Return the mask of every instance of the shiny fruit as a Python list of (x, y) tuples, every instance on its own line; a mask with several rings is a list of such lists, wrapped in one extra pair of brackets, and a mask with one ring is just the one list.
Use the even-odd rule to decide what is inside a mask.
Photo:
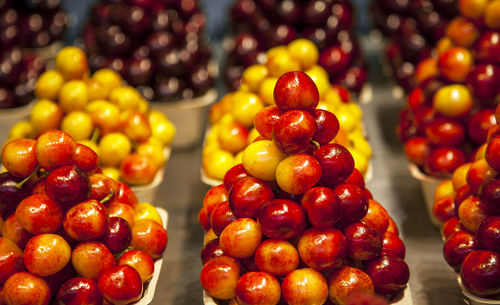
[(71, 250), (70, 246), (65, 239), (58, 235), (54, 234), (40, 234), (30, 239), (26, 246), (24, 252), (24, 262), (27, 270), (33, 274), (40, 276), (47, 276), (52, 275), (63, 269), (71, 259)]

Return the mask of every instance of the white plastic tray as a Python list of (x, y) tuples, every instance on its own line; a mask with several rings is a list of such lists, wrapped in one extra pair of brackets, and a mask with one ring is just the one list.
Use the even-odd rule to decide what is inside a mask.
[(410, 172), (412, 176), (420, 182), (421, 187), (424, 197), (424, 199), (429, 217), (434, 225), (439, 228), (441, 226), (439, 222), (433, 214), (434, 197), (435, 191), (439, 185), (445, 179), (436, 178), (428, 176), (421, 172), (419, 168), (415, 164), (411, 163), (408, 166)]
[(165, 165), (159, 170), (155, 176), (154, 180), (149, 184), (145, 185), (131, 186), (132, 189), (140, 202), (154, 203), (156, 195), (159, 186), (163, 180), (165, 171), (171, 154), (171, 147), (165, 147), (164, 152), (165, 160)]
[(199, 97), (187, 100), (172, 102), (150, 102), (151, 109), (157, 110), (165, 113), (168, 118), (176, 127), (176, 135), (171, 145), (174, 148), (188, 148), (198, 143), (201, 139), (205, 125), (206, 117), (206, 111), (209, 105), (210, 105), (216, 101), (218, 95), (216, 89), (209, 89), (205, 94)]
[(31, 113), (34, 103), (34, 101), (30, 101), (29, 103), (23, 106), (12, 108), (8, 108), (0, 109), (0, 119), (13, 119), (20, 120), (29, 117)]
[(473, 305), (500, 305), (500, 300), (490, 299), (477, 296), (468, 291), (464, 285), (461, 279), (460, 274), (457, 274), (457, 280), (461, 289), (462, 294), (465, 296), (464, 301), (466, 304)]
[[(153, 300), (155, 291), (161, 268), (163, 262), (163, 258), (159, 258), (161, 259), (156, 260), (154, 264), (154, 271), (153, 276), (149, 282), (145, 284), (143, 296), (139, 301), (134, 304), (139, 305), (145, 305), (149, 304)], [(168, 213), (166, 210), (160, 207), (156, 206), (156, 208), (163, 222), (164, 229), (167, 229), (168, 217), (169, 219)]]

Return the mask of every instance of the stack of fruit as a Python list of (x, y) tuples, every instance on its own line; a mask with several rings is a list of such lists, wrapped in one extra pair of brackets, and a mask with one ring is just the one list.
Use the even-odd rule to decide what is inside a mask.
[(33, 98), (33, 91), (35, 80), (44, 68), (44, 62), (36, 53), (36, 49), (31, 49), (45, 47), (54, 42), (62, 39), (67, 21), (67, 16), (60, 10), (59, 1), (45, 0), (40, 1), (22, 0), (10, 1), (0, 1), (0, 108), (11, 108), (18, 107), (28, 104)]
[(213, 75), (209, 74), (208, 66), (210, 51), (203, 38), (203, 31), (206, 21), (205, 17), (201, 11), (197, 0), (162, 1), (158, 0), (145, 1), (139, 0), (116, 1), (110, 0), (104, 0), (93, 8), (91, 18), (84, 29), (83, 36), (86, 50), (89, 54), (90, 65), (93, 70), (104, 68), (110, 68), (120, 73), (132, 85), (138, 88), (147, 99), (158, 101), (173, 101), (200, 96), (213, 86)]
[(400, 115), (399, 133), (401, 141), (405, 143), (405, 151), (410, 161), (417, 165), (428, 175), (445, 177), (450, 176), (457, 167), (465, 162), (478, 146), (486, 141), (488, 128), (495, 124), (494, 109), (500, 100), (500, 71), (499, 65), (500, 43), (499, 22), (500, 6), (498, 1), (461, 0), (459, 7), (462, 14), (452, 21), (447, 30), (447, 36), (441, 39), (436, 48), (436, 56), (423, 61), (417, 66), (416, 77), (419, 84), (409, 95), (407, 108)]
[[(323, 0), (310, 0), (304, 1), (282, 0), (273, 1), (255, 0), (237, 0), (231, 10), (232, 27), (235, 31), (234, 43), (228, 49), (228, 60), (225, 64), (224, 75), (227, 84), (231, 90), (236, 90), (241, 82), (242, 73), (245, 68), (258, 62), (260, 53), (276, 46), (285, 45), (297, 38), (302, 37), (313, 41), (321, 51), (319, 64), (325, 68), (334, 84), (339, 84), (354, 92), (360, 92), (367, 78), (365, 61), (358, 45), (357, 39), (353, 33), (353, 9), (350, 1), (342, 0), (327, 1)], [(287, 58), (279, 59), (284, 62)]]
[[(375, 27), (380, 30), (383, 35), (389, 38), (386, 44), (385, 55), (396, 81), (405, 91), (409, 91), (417, 86), (417, 82), (415, 78), (415, 67), (422, 60), (430, 56), (432, 47), (445, 35), (447, 23), (458, 14), (458, 0), (433, 0), (411, 1), (379, 0), (374, 0), (370, 10)], [(447, 31), (467, 31), (462, 22), (457, 20), (449, 27)]]
[[(359, 171), (354, 168), (354, 160), (348, 150), (341, 145), (330, 143), (340, 129), (335, 114), (317, 108), (319, 93), (314, 83), (304, 72), (289, 72), (280, 77), (275, 88), (276, 105), (283, 114), (271, 120), (256, 120), (256, 127), (262, 135), (274, 133), (274, 141), (263, 139), (250, 144), (243, 153), (243, 162), (226, 173), (223, 184), (211, 188), (205, 196), (199, 215), (199, 222), (206, 231), (205, 244), (201, 254), (204, 266), (201, 272), (201, 286), (211, 297), (222, 300), (235, 300), (239, 304), (277, 304), (282, 300), (288, 304), (324, 304), (329, 299), (334, 304), (344, 304), (349, 295), (358, 292), (371, 294), (376, 293), (392, 298), (405, 288), (409, 278), (409, 269), (404, 261), (405, 247), (398, 235), (397, 226), (384, 208), (372, 198)], [(267, 112), (263, 110), (257, 116)]]
[(152, 183), (158, 171), (162, 169), (166, 161), (165, 153), (175, 134), (175, 128), (162, 113), (155, 111), (148, 112), (148, 103), (133, 87), (125, 86), (120, 75), (109, 69), (101, 69), (88, 78), (87, 56), (79, 49), (74, 47), (65, 47), (56, 56), (56, 70), (50, 70), (43, 73), (36, 82), (35, 93), (38, 99), (32, 109), (30, 119), (18, 122), (10, 130), (9, 139), (29, 137), (35, 138), (41, 133), (48, 130), (59, 129), (68, 133), (78, 142), (89, 146), (98, 154), (104, 174), (132, 185), (140, 185)]
[[(477, 296), (497, 299), (500, 292), (500, 205), (498, 199), (500, 195), (500, 137), (500, 125), (494, 125), (490, 130), (488, 140), (475, 155), (474, 161), (461, 165), (454, 173), (452, 179), (446, 180), (436, 189), (433, 213), (443, 226), (442, 232), (445, 242), (443, 250), (444, 257), (450, 266), (460, 273), (461, 281), (467, 290)], [(497, 122), (500, 122), (500, 105), (496, 110)]]
[(131, 188), (99, 173), (97, 156), (87, 147), (77, 143), (66, 133), (56, 130), (43, 132), (36, 140), (24, 138), (8, 142), (2, 151), (2, 163), (8, 171), (0, 174), (0, 210), (3, 221), (0, 243), (0, 282), (3, 288), (0, 298), (1, 304), (50, 304), (52, 299), (56, 304), (102, 304), (104, 300), (112, 304), (127, 304), (141, 299), (145, 284), (151, 279), (155, 270), (154, 260), (161, 258), (169, 240), (160, 213), (151, 204), (139, 204)]
[(241, 162), (243, 150), (259, 136), (268, 140), (273, 138), (270, 130), (264, 131), (254, 128), (263, 121), (270, 120), (274, 122), (282, 113), (276, 105), (274, 92), (276, 83), (279, 76), (287, 72), (301, 70), (313, 79), (319, 92), (319, 98), (318, 109), (328, 110), (336, 115), (342, 127), (335, 141), (347, 147), (355, 159), (357, 169), (366, 174), (371, 156), (371, 149), (363, 134), (361, 107), (350, 100), (350, 94), (345, 88), (330, 84), (325, 70), (317, 65), (318, 56), (318, 49), (311, 41), (304, 39), (298, 39), (285, 46), (281, 46), (270, 49), (266, 54), (268, 59), (264, 64), (258, 64), (250, 66), (242, 74), (242, 84), (237, 91), (226, 95), (222, 100), (211, 107), (209, 114), (209, 120), (212, 125), (206, 136), (203, 151), (202, 167), (205, 175), (212, 179), (220, 180), (215, 184), (220, 184), (226, 172), (233, 166)]

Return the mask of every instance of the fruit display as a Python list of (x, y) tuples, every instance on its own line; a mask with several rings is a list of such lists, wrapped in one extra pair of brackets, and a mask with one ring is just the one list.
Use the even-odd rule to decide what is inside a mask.
[[(52, 130), (41, 133), (36, 139), (22, 138), (8, 141), (2, 151), (2, 163), (7, 171), (0, 174), (0, 211), (3, 221), (0, 243), (0, 280), (3, 287), (0, 297), (1, 304), (104, 304), (128, 304), (139, 300), (158, 266), (154, 261), (161, 259), (168, 242), (165, 213), (163, 220), (159, 210), (149, 203), (139, 203), (131, 188), (100, 173), (98, 157), (86, 146), (79, 144), (68, 134), (59, 130)], [(85, 149), (85, 154), (77, 153)]]
[[(433, 211), (434, 216), (441, 224), (444, 243), (443, 254), (446, 261), (460, 276), (461, 284), (475, 297), (499, 300), (498, 296), (500, 292), (500, 206), (498, 201), (500, 190), (500, 145), (499, 125), (495, 124), (490, 129), (487, 143), (483, 144), (474, 157), (472, 161), (465, 163), (456, 169), (452, 178), (444, 181), (436, 190)], [(496, 121), (500, 123), (500, 106), (496, 108)]]
[[(313, 81), (304, 72), (287, 72), (279, 78), (274, 89), (276, 107), (283, 113), (275, 120), (256, 120), (256, 128), (262, 136), (267, 131), (273, 134), (273, 141), (263, 138), (249, 145), (243, 152), (242, 163), (231, 168), (225, 175), (222, 184), (212, 187), (205, 195), (198, 219), (205, 232), (205, 244), (201, 252), (203, 266), (200, 277), (202, 287), (211, 298), (236, 304), (345, 304), (352, 293), (379, 294), (391, 298), (403, 293), (409, 279), (409, 269), (404, 260), (406, 248), (398, 235), (398, 228), (383, 206), (373, 199), (360, 172), (354, 166), (355, 160), (344, 146), (330, 142), (338, 135), (339, 125), (335, 115), (327, 110), (317, 109), (320, 94)], [(265, 107), (256, 116), (267, 115)]]
[(214, 85), (213, 74), (208, 65), (211, 54), (203, 34), (206, 19), (197, 0), (163, 1), (159, 0), (145, 1), (130, 0), (126, 1), (102, 0), (93, 7), (90, 19), (85, 26), (82, 35), (86, 51), (89, 55), (90, 66), (93, 71), (103, 68), (110, 68), (120, 73), (129, 84), (137, 88), (149, 101), (174, 101), (201, 96)]
[(36, 1), (22, 0), (10, 1), (0, 1), (0, 109), (20, 107), (29, 103), (33, 98), (33, 90), (36, 79), (45, 68), (44, 56), (38, 54), (41, 48), (47, 47), (54, 42), (62, 39), (67, 23), (67, 16), (61, 9), (59, 0), (48, 0)]
[[(272, 133), (272, 125), (284, 114), (279, 105), (279, 95), (277, 87), (278, 77), (289, 71), (304, 71), (307, 78), (313, 80), (312, 86), (318, 93), (319, 102), (316, 111), (316, 123), (328, 124), (337, 129), (340, 123), (341, 128), (334, 142), (341, 144), (349, 150), (356, 161), (355, 166), (363, 175), (367, 173), (372, 152), (371, 148), (364, 135), (362, 124), (362, 112), (360, 106), (352, 101), (349, 93), (344, 87), (329, 84), (327, 73), (321, 66), (317, 65), (319, 52), (316, 46), (311, 41), (304, 39), (298, 39), (285, 46), (280, 46), (270, 49), (266, 54), (268, 60), (263, 64), (256, 64), (249, 67), (243, 72), (241, 85), (237, 91), (229, 93), (211, 107), (209, 111), (209, 121), (211, 126), (206, 135), (202, 155), (202, 163), (203, 175), (215, 181), (209, 184), (220, 184), (226, 172), (236, 164), (241, 163), (246, 147), (257, 139), (262, 139), (279, 141), (279, 137), (286, 137), (288, 132), (284, 128), (281, 132), (285, 134)], [(335, 114), (337, 118), (333, 119), (324, 114), (326, 110)], [(328, 134), (328, 130), (321, 129), (321, 133)], [(284, 63), (281, 58), (289, 58)]]
[(500, 100), (500, 72), (498, 56), (500, 48), (500, 38), (494, 14), (498, 14), (498, 2), (492, 1), (461, 0), (459, 4), (461, 15), (452, 20), (446, 30), (446, 35), (437, 44), (434, 56), (424, 60), (418, 64), (416, 71), (418, 86), (409, 93), (405, 109), (400, 114), (400, 121), (398, 131), (400, 139), (405, 145), (405, 152), (409, 160), (421, 169), (425, 174), (435, 177), (450, 177), (454, 170), (469, 159), (481, 144), (486, 142), (489, 127), (495, 124), (494, 111)]
[[(89, 76), (87, 58), (83, 51), (75, 47), (65, 47), (56, 56), (56, 69), (46, 71), (37, 79), (34, 91), (37, 98), (29, 119), (17, 122), (9, 131), (9, 139), (30, 137), (35, 138), (46, 130), (59, 129), (69, 134), (78, 144), (77, 153), (83, 155), (97, 154), (104, 174), (131, 185), (143, 185), (151, 183), (159, 171), (162, 170), (168, 156), (169, 145), (175, 135), (175, 126), (159, 111), (149, 111), (147, 102), (135, 88), (125, 85), (120, 75), (109, 69), (102, 69)], [(92, 151), (88, 152), (88, 146)]]
[[(353, 31), (354, 27), (354, 14), (351, 1), (345, 0), (334, 0), (330, 1), (320, 0), (295, 1), (289, 0), (266, 1), (262, 0), (235, 0), (230, 12), (233, 34), (232, 42), (228, 47), (228, 54), (223, 73), (226, 83), (230, 90), (235, 90), (240, 86), (243, 70), (247, 67), (261, 62), (262, 53), (273, 47), (288, 44), (298, 38), (304, 38), (313, 41), (320, 50), (319, 63), (327, 72), (332, 83), (344, 86), (350, 91), (359, 93), (367, 79), (366, 64), (358, 44), (357, 38)], [(283, 64), (290, 60), (287, 56), (277, 60)]]
[[(387, 39), (385, 46), (385, 57), (392, 71), (392, 76), (401, 87), (407, 92), (415, 88), (418, 84), (415, 76), (416, 68), (419, 62), (429, 57), (432, 49), (442, 37), (448, 34), (447, 26), (450, 21), (459, 14), (458, 6), (459, 0), (432, 0), (410, 1), (378, 0), (372, 0), (370, 11), (374, 25)], [(458, 24), (463, 21), (456, 22), (449, 27), (452, 32), (459, 27), (466, 32), (468, 28)]]

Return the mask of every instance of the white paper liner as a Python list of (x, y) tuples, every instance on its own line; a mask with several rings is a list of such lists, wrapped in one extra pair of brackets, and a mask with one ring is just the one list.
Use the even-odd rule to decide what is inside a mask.
[(440, 183), (444, 181), (445, 179), (436, 178), (428, 176), (421, 172), (419, 168), (415, 164), (411, 163), (408, 166), (411, 175), (420, 182), (421, 187), (424, 197), (425, 203), (429, 217), (434, 225), (441, 228), (441, 225), (435, 217), (433, 213), (434, 199), (435, 190), (436, 190)]
[(485, 298), (475, 295), (467, 290), (463, 283), (461, 279), (460, 274), (457, 274), (457, 280), (461, 289), (462, 294), (465, 296), (464, 301), (466, 303), (470, 305), (500, 305), (500, 300), (497, 300)]
[(176, 127), (176, 135), (171, 145), (174, 148), (183, 148), (190, 147), (196, 144), (201, 140), (206, 120), (206, 111), (209, 105), (210, 105), (216, 101), (218, 95), (216, 89), (209, 89), (205, 94), (199, 97), (172, 102), (150, 102), (150, 108), (164, 113), (168, 118)]

